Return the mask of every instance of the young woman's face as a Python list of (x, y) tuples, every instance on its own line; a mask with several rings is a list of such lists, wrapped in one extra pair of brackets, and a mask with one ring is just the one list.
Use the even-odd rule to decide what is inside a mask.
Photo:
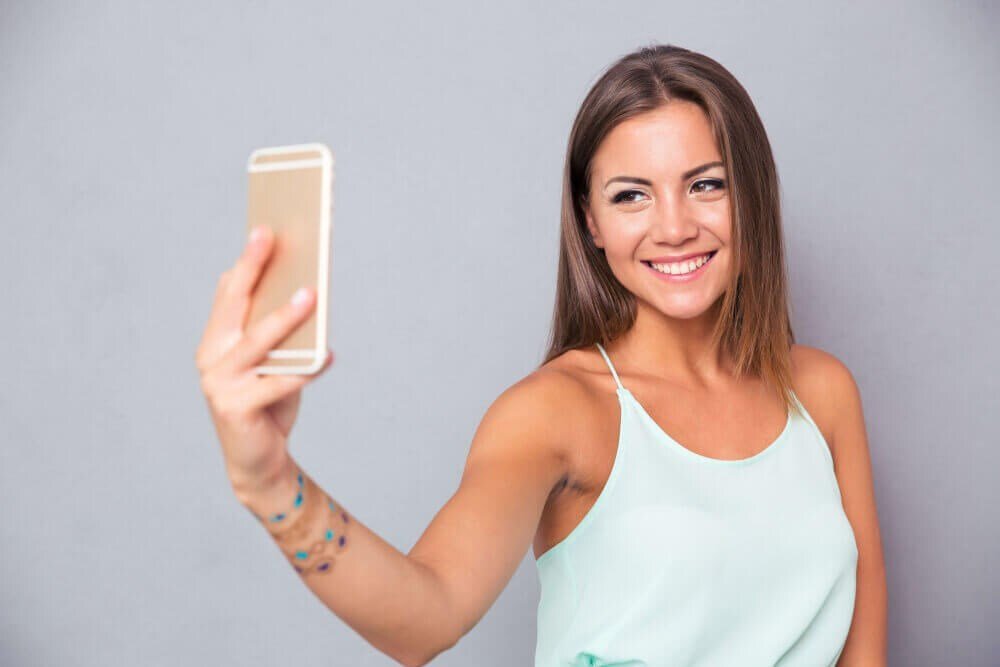
[(708, 118), (698, 106), (688, 101), (676, 101), (618, 124), (603, 140), (593, 158), (587, 224), (596, 245), (604, 249), (610, 268), (619, 281), (638, 298), (665, 315), (685, 319), (701, 315), (725, 292), (731, 263), (731, 228), (727, 181)]

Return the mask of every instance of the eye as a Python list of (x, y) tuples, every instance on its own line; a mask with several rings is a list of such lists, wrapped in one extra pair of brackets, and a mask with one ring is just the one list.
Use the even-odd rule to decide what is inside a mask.
[(636, 200), (632, 199), (626, 199), (625, 197), (633, 194), (638, 195), (642, 195), (643, 193), (639, 191), (635, 190), (627, 190), (621, 192), (614, 196), (613, 203), (635, 203)]
[[(724, 189), (724, 182), (719, 179), (704, 179), (696, 182), (692, 185), (692, 189), (696, 192), (701, 193)], [(702, 185), (713, 186), (707, 189), (697, 189)]]

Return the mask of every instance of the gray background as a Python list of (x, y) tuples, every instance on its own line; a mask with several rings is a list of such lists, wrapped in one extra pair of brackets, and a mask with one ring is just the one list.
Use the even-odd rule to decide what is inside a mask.
[[(0, 13), (0, 198), (3, 223), (0, 305), (8, 367), (0, 392), (0, 567), (0, 663), (7, 665), (393, 665), (314, 598), (230, 492), (193, 362), (216, 279), (242, 250), (247, 156), (257, 146), (325, 140), (337, 155), (331, 330), (338, 361), (307, 390), (291, 449), (307, 470), (366, 524), (405, 553), (454, 490), (475, 428), (494, 397), (533, 368), (543, 352), (554, 292), (561, 169), (570, 124), (586, 91), (610, 62), (646, 42), (669, 42), (705, 52), (729, 68), (751, 93), (773, 142), (783, 187), (793, 306), (798, 341), (833, 352), (851, 368), (863, 392), (888, 569), (891, 665), (994, 665), (1000, 662), (997, 489), (997, 239), (998, 10), (988, 3), (642, 3), (326, 3), (1, 3)], [(533, 657), (538, 587), (531, 554), (480, 624), (434, 665), (528, 665)]]

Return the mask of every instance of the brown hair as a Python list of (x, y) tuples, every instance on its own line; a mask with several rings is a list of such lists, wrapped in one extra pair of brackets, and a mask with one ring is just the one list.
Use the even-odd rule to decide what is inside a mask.
[(706, 55), (673, 45), (649, 45), (623, 57), (606, 70), (585, 97), (570, 133), (564, 169), (557, 289), (549, 343), (543, 364), (568, 350), (612, 340), (632, 327), (636, 313), (635, 297), (614, 276), (603, 253), (587, 231), (584, 210), (589, 194), (592, 159), (601, 141), (618, 123), (678, 99), (697, 103), (707, 115), (726, 169), (732, 225), (733, 269), (713, 333), (712, 345), (719, 346), (734, 359), (737, 378), (746, 375), (762, 378), (792, 409), (797, 409), (790, 396), (790, 351), (794, 336), (789, 317), (777, 171), (765, 129), (747, 92), (729, 71)]

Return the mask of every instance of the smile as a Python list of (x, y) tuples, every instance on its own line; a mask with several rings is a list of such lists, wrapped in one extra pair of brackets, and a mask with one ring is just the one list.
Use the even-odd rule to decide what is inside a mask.
[(693, 280), (703, 273), (704, 267), (708, 265), (717, 252), (716, 250), (701, 256), (676, 263), (662, 264), (656, 264), (646, 261), (641, 262), (654, 272), (660, 278), (675, 281), (682, 281)]

